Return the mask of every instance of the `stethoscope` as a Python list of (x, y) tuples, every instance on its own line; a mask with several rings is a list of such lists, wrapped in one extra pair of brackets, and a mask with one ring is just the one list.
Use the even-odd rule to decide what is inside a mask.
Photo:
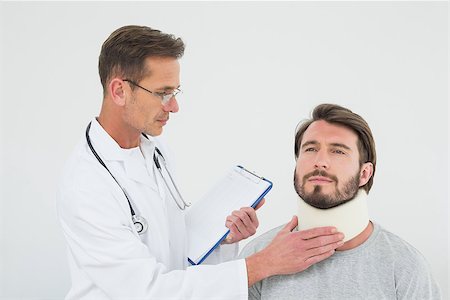
[[(192, 204), (184, 200), (172, 177), (170, 172), (167, 167), (166, 162), (160, 150), (156, 147), (153, 155), (153, 159), (157, 168), (159, 171), (168, 190), (175, 202), (178, 207), (182, 210), (184, 210)], [(145, 218), (141, 216), (137, 216), (131, 204), (130, 197), (124, 188), (120, 184), (97, 153), (94, 148), (91, 142), (89, 135), (91, 125), (91, 121), (86, 128), (86, 139), (89, 147), (94, 155), (98, 161), (108, 172), (119, 186), (123, 192), (128, 202), (130, 210), (133, 223), (136, 229), (139, 234), (144, 234), (148, 228), (148, 224)], [(163, 166), (170, 179), (171, 183), (175, 190), (179, 200), (177, 198), (170, 187), (162, 171), (162, 166)], [(143, 133), (141, 134), (148, 139), (148, 137)]]

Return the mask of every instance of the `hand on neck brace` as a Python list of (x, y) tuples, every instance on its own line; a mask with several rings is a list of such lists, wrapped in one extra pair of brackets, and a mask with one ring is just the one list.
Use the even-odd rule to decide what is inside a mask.
[(367, 203), (367, 194), (364, 189), (360, 189), (354, 199), (336, 207), (328, 209), (318, 209), (306, 203), (300, 198), (298, 202), (298, 230), (304, 230), (318, 227), (329, 226), (335, 226), (339, 232), (341, 232), (345, 235), (344, 242), (352, 239), (362, 232), (367, 226), (369, 222)]

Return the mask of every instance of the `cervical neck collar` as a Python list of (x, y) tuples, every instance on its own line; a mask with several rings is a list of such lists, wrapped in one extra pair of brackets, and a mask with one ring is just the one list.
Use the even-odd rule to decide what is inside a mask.
[(352, 239), (362, 232), (367, 226), (369, 222), (367, 203), (367, 194), (364, 189), (360, 189), (355, 197), (355, 198), (339, 206), (327, 209), (319, 209), (307, 204), (301, 197), (298, 202), (298, 229), (303, 230), (310, 229), (315, 227), (332, 226), (336, 227), (338, 231), (343, 233), (345, 235), (344, 242)]

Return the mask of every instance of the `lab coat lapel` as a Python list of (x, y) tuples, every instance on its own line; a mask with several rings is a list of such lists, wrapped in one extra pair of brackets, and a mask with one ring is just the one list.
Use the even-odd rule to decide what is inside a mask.
[(155, 184), (154, 176), (150, 172), (153, 170), (149, 170), (146, 166), (146, 162), (142, 161), (138, 161), (135, 159), (130, 158), (124, 160), (124, 166), (127, 179), (128, 178), (141, 184), (143, 184), (151, 188), (156, 191), (158, 191), (157, 187)]
[(140, 150), (143, 156), (143, 160), (138, 162), (134, 160), (125, 159), (124, 164), (127, 177), (135, 181), (145, 185), (158, 192), (158, 186), (157, 188), (155, 177), (153, 173), (153, 165), (152, 167), (153, 159), (153, 154), (155, 147), (155, 145), (152, 137), (144, 138), (146, 137), (141, 136)]

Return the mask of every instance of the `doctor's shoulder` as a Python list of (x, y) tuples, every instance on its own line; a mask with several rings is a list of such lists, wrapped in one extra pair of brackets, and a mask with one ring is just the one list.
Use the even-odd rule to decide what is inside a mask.
[[(120, 211), (116, 208), (122, 208), (120, 204), (123, 196), (121, 191), (108, 173), (104, 168), (89, 151), (90, 150), (85, 141), (80, 141), (70, 155), (63, 168), (58, 186), (57, 197), (57, 208), (60, 216), (75, 217), (81, 214), (85, 214), (90, 211), (99, 212), (108, 210), (112, 207), (111, 211)], [(117, 201), (110, 201), (113, 199), (117, 199)]]
[(60, 187), (71, 188), (81, 187), (85, 185), (92, 186), (92, 179), (98, 182), (100, 177), (101, 178), (106, 176), (101, 176), (105, 171), (103, 167), (99, 164), (87, 145), (85, 141), (80, 141), (69, 156), (63, 167), (59, 184)]

